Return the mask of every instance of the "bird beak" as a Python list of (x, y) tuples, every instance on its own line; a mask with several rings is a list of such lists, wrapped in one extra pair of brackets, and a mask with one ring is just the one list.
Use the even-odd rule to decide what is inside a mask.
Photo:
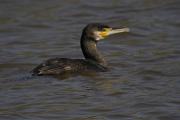
[(128, 32), (131, 30), (128, 28), (115, 29), (111, 28), (105, 28), (105, 31), (101, 32), (100, 31), (100, 35), (103, 37), (106, 37), (110, 35), (119, 33)]
[(108, 35), (117, 34), (118, 33), (129, 32), (131, 30), (128, 28), (123, 28), (119, 29), (110, 29), (112, 30), (108, 31)]

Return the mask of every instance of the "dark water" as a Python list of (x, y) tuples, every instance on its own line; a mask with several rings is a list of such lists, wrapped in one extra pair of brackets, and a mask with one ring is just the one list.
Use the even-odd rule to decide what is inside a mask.
[[(78, 0), (0, 0), (0, 100), (0, 120), (180, 120), (180, 0), (90, 0), (88, 1)], [(110, 72), (94, 75), (70, 77), (64, 80), (52, 77), (32, 77), (29, 72), (42, 61), (52, 57), (62, 57), (83, 58), (79, 44), (79, 39), (81, 35), (81, 30), (86, 24), (92, 22), (101, 22), (117, 27), (126, 26), (131, 29), (131, 33), (127, 34), (113, 36), (99, 43), (99, 47), (108, 61), (112, 68)]]

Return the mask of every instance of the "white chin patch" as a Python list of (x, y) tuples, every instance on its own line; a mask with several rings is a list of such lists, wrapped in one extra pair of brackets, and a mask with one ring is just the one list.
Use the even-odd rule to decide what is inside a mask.
[(100, 32), (96, 31), (95, 33), (94, 31), (94, 36), (96, 41), (98, 41), (104, 38), (100, 35)]
[(95, 40), (98, 41), (102, 38), (96, 37)]

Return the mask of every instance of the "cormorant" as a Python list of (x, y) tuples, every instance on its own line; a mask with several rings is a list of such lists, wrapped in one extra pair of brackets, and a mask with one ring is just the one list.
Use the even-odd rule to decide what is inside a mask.
[(96, 46), (98, 41), (105, 38), (106, 37), (113, 34), (125, 32), (129, 32), (129, 28), (115, 29), (112, 28), (107, 25), (98, 23), (93, 23), (89, 24), (83, 29), (81, 38), (80, 42), (82, 51), (85, 58), (86, 59), (79, 59), (59, 58), (54, 58), (50, 59), (39, 65), (35, 68), (33, 70), (33, 75), (59, 75), (68, 72), (79, 72), (77, 73), (86, 72), (104, 72), (108, 70), (108, 68), (107, 64), (105, 60), (101, 54), (98, 50)]

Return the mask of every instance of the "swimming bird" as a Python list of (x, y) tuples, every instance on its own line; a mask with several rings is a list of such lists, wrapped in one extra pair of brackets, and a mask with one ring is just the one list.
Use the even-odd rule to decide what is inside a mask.
[(107, 25), (99, 23), (93, 23), (89, 24), (83, 29), (80, 42), (81, 48), (85, 59), (79, 59), (59, 58), (52, 58), (42, 63), (32, 70), (33, 75), (58, 75), (63, 74), (67, 72), (74, 72), (78, 73), (85, 72), (103, 72), (108, 71), (108, 67), (107, 63), (97, 48), (97, 43), (101, 40), (105, 38), (110, 35), (125, 32), (129, 32), (129, 28), (114, 29), (110, 27)]

